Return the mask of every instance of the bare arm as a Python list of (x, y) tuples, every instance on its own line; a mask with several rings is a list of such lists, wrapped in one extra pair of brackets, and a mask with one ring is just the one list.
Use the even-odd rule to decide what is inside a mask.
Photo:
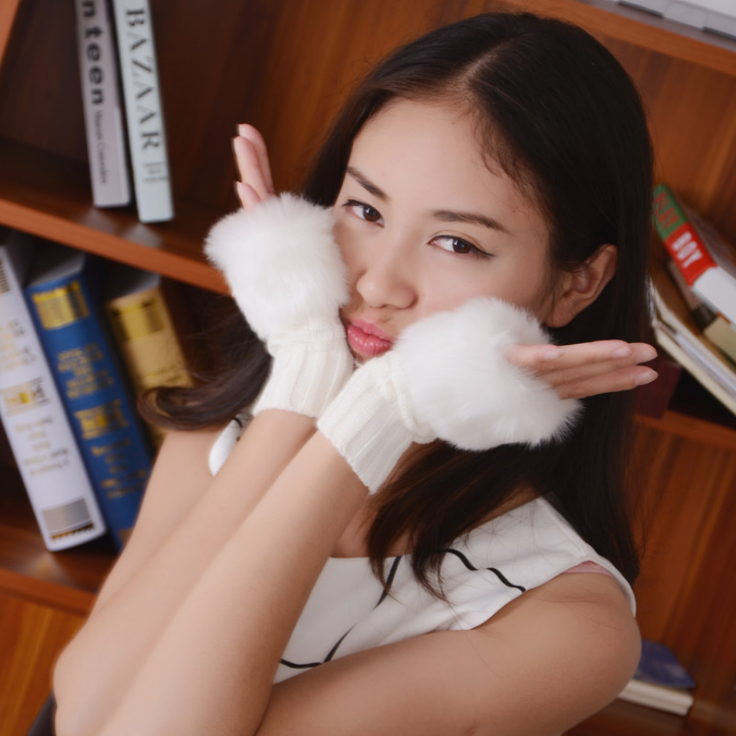
[(166, 627), (113, 715), (103, 729), (81, 733), (122, 734), (200, 734), (214, 731), (219, 734), (255, 734), (269, 700), (274, 674), (284, 648), (316, 580), (337, 540), (365, 499), (367, 491), (341, 455), (321, 433), (316, 433), (296, 456), (218, 554)]
[[(107, 580), (91, 617), (59, 658), (54, 671), (54, 689), (58, 704), (57, 727), (61, 733), (97, 733), (98, 727), (122, 697), (145, 658), (199, 578), (287, 464), (313, 432), (313, 419), (286, 412), (271, 411), (255, 417), (216, 478), (210, 477), (205, 460), (213, 435), (206, 432), (168, 437), (154, 470), (132, 539)], [(173, 529), (168, 514), (171, 508), (180, 519)], [(181, 487), (185, 499), (178, 496)]]
[(406, 736), (557, 736), (607, 705), (625, 686), (637, 665), (640, 651), (639, 630), (621, 588), (610, 578), (600, 574), (562, 575), (518, 597), (476, 630), (436, 632), (339, 658), (273, 686), (270, 704), (256, 736), (281, 736), (294, 733), (303, 736), (383, 736), (388, 733)]

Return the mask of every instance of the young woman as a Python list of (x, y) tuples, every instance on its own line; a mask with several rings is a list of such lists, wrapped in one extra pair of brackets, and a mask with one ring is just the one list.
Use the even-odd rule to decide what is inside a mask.
[(230, 343), (232, 366), (215, 383), (194, 390), (160, 391), (156, 407), (172, 430), (160, 452), (132, 539), (107, 579), (88, 621), (57, 662), (54, 678), (58, 736), (342, 734), (558, 734), (604, 706), (623, 688), (638, 662), (639, 638), (631, 586), (639, 570), (623, 497), (632, 393), (625, 391), (657, 377), (644, 363), (656, 354), (647, 343), (647, 252), (651, 190), (651, 146), (639, 98), (626, 74), (603, 46), (575, 27), (525, 14), (479, 16), (436, 31), (395, 52), (368, 77), (345, 106), (314, 165), (302, 199), (273, 193), (265, 146), (255, 129), (243, 125), (235, 143), (243, 209), (217, 224), (208, 240), (207, 254), (226, 274), (242, 315), (240, 337)]

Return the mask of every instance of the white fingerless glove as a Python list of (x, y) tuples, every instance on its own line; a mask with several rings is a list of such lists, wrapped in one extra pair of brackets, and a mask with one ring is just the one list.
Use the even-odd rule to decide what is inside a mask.
[(377, 492), (411, 442), (426, 443), (438, 438), (464, 450), (478, 451), (509, 443), (537, 444), (561, 436), (572, 425), (582, 403), (572, 399), (562, 400), (547, 383), (506, 360), (504, 351), (514, 343), (537, 344), (549, 342), (549, 337), (526, 311), (496, 299), (480, 298), (471, 300), (455, 310), (437, 313), (407, 327), (389, 352), (364, 364), (356, 371), (319, 420), (317, 426), (345, 458), (371, 493)]
[(332, 233), (333, 219), (330, 211), (291, 194), (269, 198), (251, 211), (240, 210), (220, 220), (207, 237), (205, 252), (210, 261), (224, 274), (235, 300), (250, 326), (265, 343), (274, 360), (269, 378), (252, 409), (254, 415), (268, 408), (279, 408), (318, 418), (351, 374), (353, 362), (338, 313), (348, 296), (346, 268)]

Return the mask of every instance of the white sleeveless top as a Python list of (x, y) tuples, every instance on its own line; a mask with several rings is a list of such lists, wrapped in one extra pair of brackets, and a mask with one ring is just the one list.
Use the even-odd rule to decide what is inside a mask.
[[(385, 560), (385, 573), (391, 589), (388, 596), (372, 573), (368, 558), (328, 558), (288, 643), (274, 681), (279, 682), (332, 659), (430, 632), (444, 630), (469, 630), (481, 624), (526, 590), (539, 586), (583, 562), (592, 561), (606, 569), (620, 585), (634, 614), (636, 605), (632, 587), (611, 562), (597, 553), (544, 498), (539, 497), (493, 519), (456, 540), (445, 554), (441, 568), (444, 591), (450, 605), (430, 595), (414, 579), (409, 555), (397, 556)], [(248, 419), (246, 413), (231, 422), (215, 442), (210, 454), (210, 469), (214, 475), (224, 462)]]

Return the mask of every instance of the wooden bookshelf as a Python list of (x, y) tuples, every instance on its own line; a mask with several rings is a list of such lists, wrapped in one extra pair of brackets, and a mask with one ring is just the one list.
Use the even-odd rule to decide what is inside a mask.
[(517, 9), (561, 18), (580, 25), (594, 35), (619, 40), (636, 47), (664, 54), (670, 57), (736, 77), (736, 40), (707, 31), (702, 31), (631, 6), (600, 0), (503, 0), (504, 4)]
[[(99, 210), (91, 206), (71, 4), (38, 0), (6, 0), (0, 4), (0, 223), (134, 266), (145, 268), (209, 293), (225, 294), (224, 282), (202, 257), (202, 240), (213, 221), (236, 206), (230, 139), (238, 122), (255, 123), (269, 144), (277, 189), (297, 186), (330, 118), (361, 74), (390, 49), (440, 24), (488, 10), (528, 10), (577, 22), (605, 43), (636, 81), (648, 112), (657, 159), (657, 173), (736, 243), (736, 42), (601, 0), (324, 0), (318, 3), (295, 0), (249, 3), (233, 0), (152, 2), (176, 209), (174, 222), (152, 226), (139, 224), (133, 207)], [(736, 585), (736, 424), (698, 391), (685, 387), (662, 418), (636, 418), (642, 454), (641, 531), (649, 539), (636, 589), (642, 634), (669, 644), (698, 683), (695, 707), (686, 719), (618, 701), (569, 733), (579, 736), (674, 736), (736, 733), (736, 671)], [(53, 584), (78, 594), (94, 594), (114, 560), (114, 551), (102, 540), (58, 554), (45, 551), (17, 472), (0, 461), (0, 587), (22, 578), (28, 590)]]
[(134, 206), (105, 210), (92, 207), (88, 168), (85, 162), (74, 161), (5, 139), (0, 139), (0, 223), (21, 230), (114, 260), (159, 273), (173, 279), (219, 293), (227, 293), (227, 287), (220, 273), (206, 262), (202, 253), (202, 244), (208, 229), (221, 213), (198, 204), (181, 201), (176, 202), (177, 216), (173, 222), (160, 225), (145, 225), (137, 221)]

